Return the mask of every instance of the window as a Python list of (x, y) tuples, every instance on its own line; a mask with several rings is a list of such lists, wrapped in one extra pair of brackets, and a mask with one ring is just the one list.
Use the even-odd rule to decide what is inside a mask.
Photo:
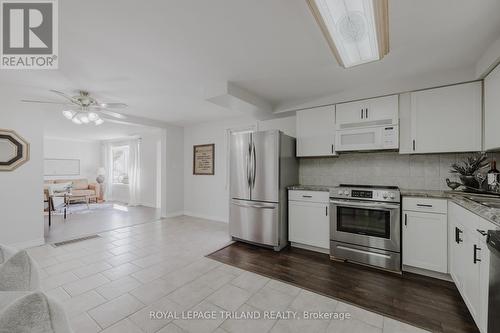
[(128, 184), (129, 180), (128, 176), (129, 164), (129, 146), (122, 146), (118, 147), (112, 147), (113, 165), (113, 183), (118, 184)]

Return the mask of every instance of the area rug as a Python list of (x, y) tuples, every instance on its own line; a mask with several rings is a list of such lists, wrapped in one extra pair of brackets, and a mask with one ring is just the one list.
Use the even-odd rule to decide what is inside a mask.
[[(85, 214), (92, 213), (98, 211), (110, 209), (114, 208), (113, 207), (113, 203), (91, 203), (88, 207), (87, 204), (81, 203), (77, 203), (79, 204), (70, 204), (67, 211), (68, 214)], [(55, 211), (51, 214), (56, 215), (64, 215), (64, 206), (60, 206), (62, 207), (57, 207)]]

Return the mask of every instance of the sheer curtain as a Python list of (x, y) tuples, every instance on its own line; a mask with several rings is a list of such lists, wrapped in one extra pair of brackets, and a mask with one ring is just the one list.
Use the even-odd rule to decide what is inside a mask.
[(140, 188), (141, 190), (140, 178), (141, 164), (140, 166), (141, 143), (141, 139), (135, 139), (129, 141), (129, 170), (128, 174), (129, 180), (129, 205), (134, 206), (140, 204)]

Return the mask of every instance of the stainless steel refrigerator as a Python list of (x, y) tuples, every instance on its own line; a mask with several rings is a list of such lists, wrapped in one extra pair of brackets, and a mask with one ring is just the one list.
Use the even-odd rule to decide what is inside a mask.
[(230, 143), (230, 202), (229, 226), (230, 234), (233, 239), (271, 247), (277, 252), (288, 244), (288, 229), (287, 186), (298, 184), (298, 163), (295, 152), (295, 139), (276, 130), (247, 133), (233, 134)]

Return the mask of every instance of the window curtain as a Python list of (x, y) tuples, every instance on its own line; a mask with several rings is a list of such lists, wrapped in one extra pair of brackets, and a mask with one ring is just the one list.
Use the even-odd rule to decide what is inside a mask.
[(112, 201), (113, 178), (113, 162), (112, 149), (113, 145), (109, 142), (105, 142), (102, 147), (102, 156), (104, 163), (105, 171), (106, 171), (103, 191), (104, 200), (108, 201)]
[(129, 170), (128, 174), (129, 178), (129, 206), (135, 206), (140, 204), (140, 192), (141, 188), (140, 179), (140, 172), (141, 168), (140, 164), (141, 144), (141, 139), (135, 139), (129, 141)]

